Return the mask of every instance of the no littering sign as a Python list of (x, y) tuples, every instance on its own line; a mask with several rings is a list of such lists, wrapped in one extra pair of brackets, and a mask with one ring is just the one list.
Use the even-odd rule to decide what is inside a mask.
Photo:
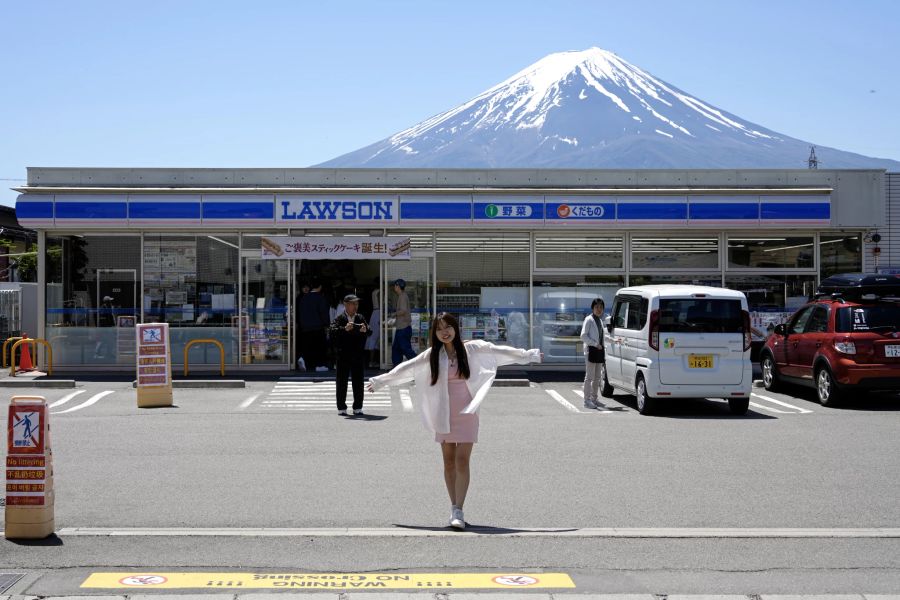
[(232, 589), (329, 589), (333, 590), (422, 589), (453, 589), (574, 588), (575, 584), (567, 573), (412, 573), (407, 574), (385, 573), (231, 573), (223, 572), (147, 573), (101, 572), (92, 574), (81, 584), (81, 588), (99, 588)]

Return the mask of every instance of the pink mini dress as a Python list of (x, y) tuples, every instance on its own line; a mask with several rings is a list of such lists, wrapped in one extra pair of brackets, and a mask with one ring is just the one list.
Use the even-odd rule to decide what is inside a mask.
[(450, 410), (450, 432), (445, 434), (435, 433), (435, 441), (440, 443), (444, 442), (455, 443), (476, 443), (478, 438), (479, 420), (478, 414), (461, 414), (462, 410), (471, 402), (472, 398), (468, 388), (466, 380), (460, 377), (455, 361), (448, 367), (448, 386)]

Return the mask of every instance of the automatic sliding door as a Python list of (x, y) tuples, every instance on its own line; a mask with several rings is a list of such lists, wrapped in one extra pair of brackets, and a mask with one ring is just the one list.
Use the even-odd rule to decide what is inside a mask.
[(414, 258), (407, 261), (384, 261), (384, 278), (383, 297), (387, 300), (381, 304), (387, 307), (383, 329), (384, 333), (381, 354), (382, 369), (392, 367), (392, 347), (395, 331), (393, 318), (396, 308), (397, 296), (391, 284), (400, 277), (406, 281), (405, 291), (409, 297), (412, 323), (412, 348), (418, 354), (429, 346), (429, 326), (434, 313), (433, 300), (433, 258)]
[(244, 257), (244, 289), (242, 305), (247, 322), (243, 333), (242, 364), (255, 364), (288, 365), (291, 357), (289, 324), (290, 280), (291, 262), (286, 260), (266, 260)]

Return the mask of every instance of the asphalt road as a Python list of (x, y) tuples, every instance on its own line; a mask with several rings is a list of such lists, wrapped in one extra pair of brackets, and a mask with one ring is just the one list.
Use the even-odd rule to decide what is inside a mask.
[[(810, 389), (775, 395), (756, 387), (748, 416), (732, 417), (723, 401), (679, 401), (651, 417), (637, 414), (633, 397), (617, 396), (606, 412), (583, 409), (576, 373), (571, 380), (494, 389), (483, 407), (480, 439), (472, 458), (473, 481), (465, 509), (470, 533), (453, 535), (444, 528), (449, 511), (439, 450), (414, 413), (405, 412), (406, 390), (367, 396), (367, 418), (341, 418), (333, 407), (333, 383), (249, 382), (247, 389), (175, 390), (175, 408), (138, 409), (131, 384), (91, 382), (70, 390), (40, 390), (50, 403), (55, 473), (57, 536), (44, 542), (0, 542), (0, 567), (28, 574), (13, 592), (42, 595), (110, 592), (77, 587), (89, 573), (100, 570), (289, 570), (293, 572), (471, 572), (483, 569), (569, 572), (580, 592), (729, 593), (887, 593), (900, 591), (900, 534), (869, 537), (833, 537), (854, 527), (872, 531), (900, 527), (898, 468), (900, 452), (900, 395), (877, 395), (839, 409), (818, 406)], [(181, 528), (178, 535), (135, 535), (135, 528)], [(786, 536), (780, 528), (808, 528), (820, 532), (809, 539)], [(85, 528), (113, 528), (124, 535), (79, 535)], [(677, 532), (723, 528), (723, 534), (688, 537)], [(188, 535), (198, 528), (223, 528), (221, 535)], [(770, 532), (766, 537), (740, 537), (749, 527)], [(616, 527), (640, 530), (633, 535), (609, 535)], [(245, 528), (266, 528), (268, 532), (247, 533)], [(393, 537), (399, 529), (416, 535)]]

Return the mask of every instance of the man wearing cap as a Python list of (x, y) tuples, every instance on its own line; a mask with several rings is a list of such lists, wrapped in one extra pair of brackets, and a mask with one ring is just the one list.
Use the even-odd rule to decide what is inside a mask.
[(393, 288), (397, 295), (395, 314), (395, 329), (392, 347), (392, 362), (395, 367), (405, 360), (416, 357), (411, 344), (412, 331), (411, 324), (411, 313), (408, 295), (405, 290), (406, 284), (405, 280), (401, 278), (393, 281)]
[(353, 393), (353, 415), (363, 415), (364, 383), (364, 372), (366, 353), (364, 348), (366, 339), (372, 333), (364, 318), (358, 311), (359, 297), (354, 294), (348, 294), (343, 299), (345, 311), (337, 316), (332, 323), (329, 330), (336, 354), (336, 394), (338, 413), (343, 416), (347, 416), (347, 377), (351, 378)]

